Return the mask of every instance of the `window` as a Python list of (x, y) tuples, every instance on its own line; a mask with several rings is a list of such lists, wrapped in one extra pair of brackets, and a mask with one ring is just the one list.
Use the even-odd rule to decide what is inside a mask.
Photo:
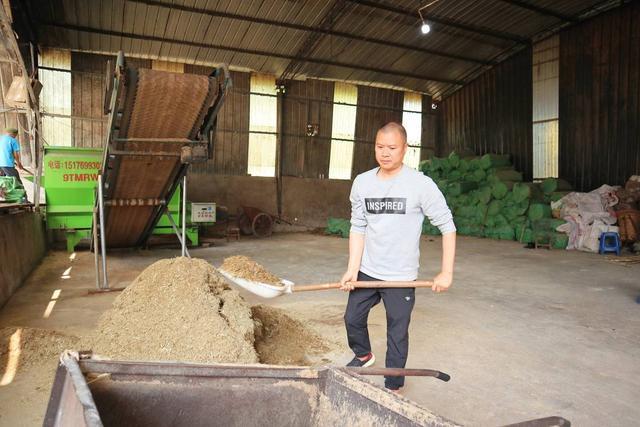
[(277, 115), (277, 105), (275, 77), (261, 74), (252, 74), (250, 85), (250, 112), (248, 162), (248, 174), (255, 176), (264, 176), (275, 177), (276, 153)]
[(417, 169), (420, 161), (421, 149), (422, 117), (422, 95), (418, 93), (404, 92), (403, 112), (402, 123), (407, 132), (407, 140), (409, 147), (404, 159), (404, 163), (411, 168)]
[[(59, 71), (39, 69), (39, 78), (43, 86), (40, 96), (40, 106), (42, 114), (42, 136), (47, 144), (55, 146), (72, 146), (71, 101), (71, 71)], [(71, 51), (52, 49), (43, 49), (39, 60), (40, 66), (65, 70), (71, 70)]]
[(171, 72), (178, 73), (184, 73), (184, 65), (186, 64), (180, 63), (164, 61), (154, 60), (153, 59), (151, 68), (154, 70)]
[[(330, 155), (329, 176), (330, 179), (351, 179), (352, 166), (354, 146), (357, 103), (357, 86), (344, 83), (336, 82), (334, 88), (334, 99), (332, 125), (332, 135)], [(342, 103), (351, 105), (339, 105)]]
[(532, 115), (533, 155), (533, 180), (559, 176), (559, 56), (560, 40), (558, 34), (541, 42), (534, 44), (532, 53), (533, 81), (532, 99), (533, 103)]

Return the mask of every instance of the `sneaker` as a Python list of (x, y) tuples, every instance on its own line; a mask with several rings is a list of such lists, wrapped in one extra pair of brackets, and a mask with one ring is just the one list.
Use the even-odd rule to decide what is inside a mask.
[(375, 357), (373, 353), (369, 353), (364, 360), (359, 359), (358, 357), (355, 357), (345, 366), (350, 367), (368, 367), (372, 366), (375, 362)]
[(403, 395), (402, 390), (402, 388), (393, 389), (389, 388), (385, 388), (389, 391), (397, 395), (401, 396)]

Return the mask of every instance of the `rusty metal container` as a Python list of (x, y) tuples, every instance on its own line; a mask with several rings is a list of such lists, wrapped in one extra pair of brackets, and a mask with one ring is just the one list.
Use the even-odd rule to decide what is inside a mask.
[[(340, 427), (363, 426), (430, 426), (447, 427), (459, 425), (391, 392), (381, 388), (345, 368), (323, 367), (319, 368), (258, 365), (209, 365), (163, 362), (134, 362), (99, 360), (67, 351), (62, 356), (55, 378), (43, 427), (70, 426), (132, 426), (222, 426), (229, 427), (278, 426)], [(513, 424), (506, 427), (530, 427), (571, 426), (568, 420), (555, 416)]]
[(372, 384), (359, 376), (338, 368), (320, 368), (232, 365), (207, 365), (155, 362), (124, 362), (87, 359), (78, 361), (72, 354), (64, 354), (57, 372), (45, 420), (44, 426), (243, 426), (343, 426), (366, 425), (403, 426), (454, 426), (458, 425)]

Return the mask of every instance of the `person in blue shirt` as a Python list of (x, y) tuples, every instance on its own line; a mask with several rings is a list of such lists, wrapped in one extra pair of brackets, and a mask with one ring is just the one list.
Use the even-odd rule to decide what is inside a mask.
[(0, 175), (15, 177), (21, 186), (22, 184), (19, 174), (16, 167), (22, 170), (24, 170), (20, 160), (20, 146), (16, 138), (18, 134), (18, 130), (14, 128), (6, 128), (3, 135), (0, 138)]

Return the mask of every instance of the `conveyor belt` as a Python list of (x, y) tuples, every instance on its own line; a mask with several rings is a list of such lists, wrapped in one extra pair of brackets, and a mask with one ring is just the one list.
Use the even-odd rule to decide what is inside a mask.
[(228, 82), (220, 84), (217, 77), (175, 73), (145, 69), (125, 68), (123, 56), (119, 60), (113, 79), (113, 86), (107, 89), (111, 97), (109, 124), (109, 135), (102, 170), (104, 186), (105, 214), (105, 234), (107, 247), (130, 247), (142, 245), (151, 233), (191, 160), (184, 154), (185, 150), (204, 161), (212, 151), (208, 140)]

